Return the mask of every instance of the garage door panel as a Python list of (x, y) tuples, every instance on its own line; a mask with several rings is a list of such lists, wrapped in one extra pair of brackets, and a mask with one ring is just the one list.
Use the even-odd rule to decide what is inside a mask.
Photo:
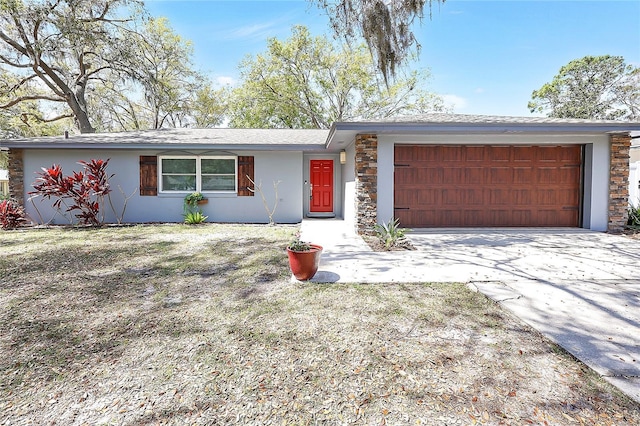
[(476, 189), (465, 188), (460, 189), (460, 193), (462, 197), (461, 204), (470, 206), (485, 205), (485, 199), (484, 201), (485, 196), (484, 191), (480, 191)]
[(485, 169), (481, 167), (469, 167), (464, 170), (465, 177), (463, 182), (466, 184), (476, 184), (485, 180), (484, 176), (485, 174)]
[(513, 203), (516, 206), (528, 206), (532, 204), (533, 198), (531, 189), (514, 189), (511, 194)]
[(513, 163), (532, 163), (535, 158), (535, 152), (534, 147), (530, 146), (513, 146)]
[(405, 167), (400, 168), (396, 168), (394, 175), (394, 181), (396, 185), (400, 184), (405, 185), (419, 182), (418, 176), (421, 171), (421, 169)]
[(465, 146), (464, 148), (465, 158), (466, 162), (480, 162), (485, 161), (485, 148), (482, 146)]
[(488, 147), (489, 153), (488, 160), (494, 162), (509, 162), (511, 159), (511, 147), (507, 146), (492, 146)]
[(421, 182), (438, 185), (445, 182), (444, 177), (444, 170), (441, 168), (436, 168), (428, 167), (430, 168), (425, 168), (423, 173), (421, 173), (419, 178)]
[(439, 188), (427, 189), (422, 188), (417, 190), (416, 189), (417, 199), (417, 206), (429, 206), (438, 205), (442, 204), (441, 197), (441, 192)]
[(490, 209), (489, 212), (489, 219), (491, 223), (512, 223), (512, 209)]
[(418, 194), (419, 196), (419, 191), (415, 190), (404, 190), (400, 191), (395, 191), (394, 198), (396, 208), (397, 207), (406, 207), (416, 205), (419, 203)]
[[(396, 215), (402, 226), (413, 227), (522, 226), (578, 226), (581, 197), (580, 191), (582, 146), (460, 146), (396, 145), (395, 201)], [(400, 158), (405, 163), (399, 164)]]
[(558, 190), (556, 196), (557, 204), (565, 206), (563, 210), (571, 209), (574, 210), (578, 210), (579, 203), (580, 199), (579, 194), (575, 191), (571, 189), (561, 189), (563, 190)]
[(580, 165), (580, 156), (581, 146), (577, 145), (578, 146), (563, 146), (558, 148), (558, 161), (562, 163), (567, 163), (572, 164), (579, 167)]
[(558, 169), (558, 183), (572, 185), (575, 181), (579, 181), (581, 173), (580, 167), (564, 167)]
[(554, 167), (539, 167), (536, 171), (536, 184), (549, 185), (555, 183), (553, 182), (558, 182), (559, 177), (558, 168)]
[(438, 154), (440, 161), (447, 162), (459, 162), (463, 161), (463, 150), (456, 146), (441, 146)]
[(512, 204), (512, 191), (507, 188), (495, 188), (489, 190), (489, 204), (493, 206), (510, 205)]
[(442, 199), (441, 202), (445, 209), (448, 206), (458, 206), (462, 204), (459, 195), (460, 191), (455, 189), (447, 189), (445, 188), (441, 190)]
[(455, 166), (454, 167), (448, 168), (443, 169), (443, 173), (442, 174), (443, 178), (443, 182), (445, 182), (448, 184), (460, 184), (465, 182), (465, 178), (464, 167)]
[(552, 189), (541, 189), (536, 191), (536, 204), (541, 205), (556, 205), (558, 202), (557, 191)]
[(470, 224), (467, 226), (482, 226), (484, 219), (484, 214), (483, 210), (464, 210), (464, 222)]
[(490, 183), (495, 184), (508, 184), (513, 182), (513, 168), (507, 167), (490, 167)]
[(463, 211), (456, 209), (449, 209), (445, 210), (441, 210), (435, 214), (440, 217), (438, 217), (438, 222), (443, 223), (445, 227), (452, 227), (456, 226), (456, 224), (461, 222), (464, 216)]
[(513, 167), (513, 184), (531, 184), (535, 183), (535, 178), (534, 169), (531, 167)]

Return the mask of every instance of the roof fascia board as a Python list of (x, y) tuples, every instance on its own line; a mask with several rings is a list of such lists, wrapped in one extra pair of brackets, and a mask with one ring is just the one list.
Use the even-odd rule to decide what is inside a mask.
[[(469, 132), (480, 133), (575, 133), (579, 134), (592, 133), (607, 133), (640, 131), (640, 123), (636, 124), (623, 123), (617, 124), (582, 123), (544, 123), (540, 124), (524, 123), (345, 123), (337, 123), (335, 131), (355, 131), (363, 133), (442, 133), (440, 134)], [(333, 136), (334, 132), (329, 135)]]

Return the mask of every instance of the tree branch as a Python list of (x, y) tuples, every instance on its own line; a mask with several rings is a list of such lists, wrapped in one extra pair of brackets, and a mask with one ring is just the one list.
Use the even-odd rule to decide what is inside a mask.
[(0, 109), (6, 109), (17, 104), (25, 101), (36, 100), (44, 100), (56, 102), (66, 102), (66, 100), (61, 98), (48, 96), (44, 95), (28, 95), (26, 96), (22, 96), (14, 99), (5, 104), (0, 105)]
[(56, 121), (67, 118), (73, 118), (74, 114), (72, 113), (64, 114), (51, 118), (45, 118), (41, 116), (34, 113), (26, 112), (28, 113), (23, 113), (21, 114), (23, 118), (21, 118), (24, 123), (27, 124), (26, 116), (30, 116), (34, 117), (38, 121), (47, 123)]
[(19, 68), (31, 68), (32, 65), (30, 63), (24, 64), (18, 62), (14, 62), (8, 58), (2, 55), (0, 55), (0, 61), (12, 67)]

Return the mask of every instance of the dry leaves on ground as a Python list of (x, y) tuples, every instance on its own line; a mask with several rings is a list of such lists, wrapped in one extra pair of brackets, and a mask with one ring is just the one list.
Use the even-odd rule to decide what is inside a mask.
[(389, 424), (465, 425), (472, 424), (627, 425), (640, 424), (640, 408), (578, 362), (482, 296), (459, 284), (291, 284), (284, 249), (293, 231), (290, 227), (210, 225), (202, 227), (158, 226), (89, 230), (55, 229), (0, 233), (0, 424), (128, 425), (185, 424)]

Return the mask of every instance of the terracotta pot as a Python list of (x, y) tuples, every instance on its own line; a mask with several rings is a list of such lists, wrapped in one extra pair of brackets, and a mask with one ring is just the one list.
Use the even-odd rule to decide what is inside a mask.
[(293, 274), (297, 280), (303, 281), (311, 279), (317, 272), (323, 248), (319, 245), (311, 244), (311, 250), (307, 251), (294, 251), (288, 248), (287, 249), (290, 267)]
[(208, 199), (204, 199), (197, 201), (197, 204), (200, 205), (208, 204)]

